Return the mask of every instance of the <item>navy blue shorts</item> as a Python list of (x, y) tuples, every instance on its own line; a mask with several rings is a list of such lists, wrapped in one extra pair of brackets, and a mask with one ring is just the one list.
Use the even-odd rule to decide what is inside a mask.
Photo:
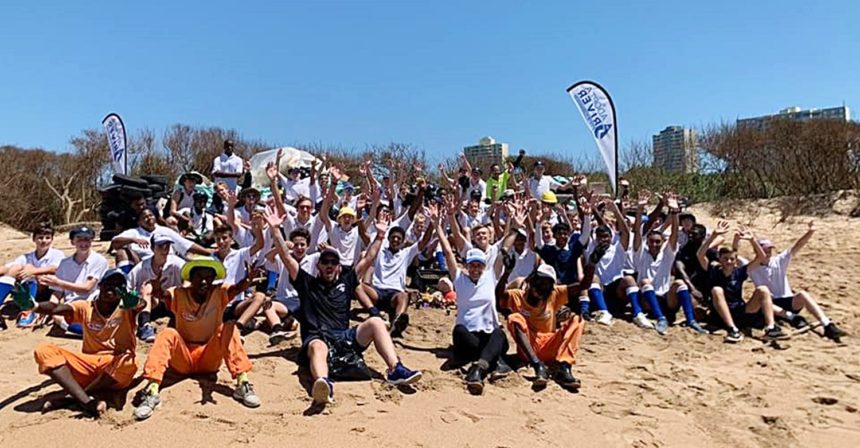
[(790, 296), (791, 297), (772, 298), (773, 304), (781, 308), (786, 311), (790, 311), (796, 313), (802, 310), (799, 308), (795, 309), (792, 304), (794, 297)]
[(309, 366), (309, 359), (307, 353), (309, 344), (315, 340), (320, 340), (326, 343), (330, 351), (334, 348), (332, 346), (347, 347), (359, 354), (363, 353), (367, 347), (360, 344), (357, 340), (357, 327), (352, 327), (344, 330), (328, 330), (324, 335), (316, 334), (308, 336), (302, 343), (298, 358), (299, 364), (306, 367)]
[(395, 296), (402, 292), (397, 290), (381, 288), (373, 287), (377, 295), (377, 300), (375, 306), (379, 309), (390, 313), (394, 311), (394, 307), (393, 300)]
[(298, 297), (290, 297), (282, 298), (276, 297), (272, 300), (285, 306), (290, 314), (296, 314), (300, 307), (300, 301)]

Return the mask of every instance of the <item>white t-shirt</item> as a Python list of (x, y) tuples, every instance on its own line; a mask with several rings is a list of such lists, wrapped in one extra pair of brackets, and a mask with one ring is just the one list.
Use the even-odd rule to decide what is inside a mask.
[(461, 201), (468, 201), (471, 197), (472, 191), (478, 191), (481, 195), (482, 202), (486, 197), (486, 182), (480, 179), (477, 184), (474, 184), (470, 176), (468, 187), (464, 191), (461, 197)]
[[(161, 269), (161, 285), (164, 290), (174, 287), (182, 286), (181, 271), (185, 261), (177, 256), (170, 254), (165, 261)], [(129, 285), (135, 290), (140, 291), (145, 283), (151, 281), (157, 277), (152, 265), (153, 257), (148, 257), (135, 266), (129, 274)]]
[(549, 176), (543, 174), (539, 179), (532, 176), (529, 177), (528, 182), (528, 187), (532, 198), (540, 200), (543, 193), (562, 186), (562, 185)]
[(532, 273), (537, 263), (538, 258), (536, 253), (527, 247), (526, 247), (522, 254), (518, 253), (512, 249), (512, 250), (516, 255), (516, 263), (509, 277), (510, 279), (514, 279), (522, 277), (526, 277)]
[[(228, 156), (223, 153), (214, 159), (212, 172), (232, 173), (233, 174), (242, 173), (243, 169), (243, 159), (235, 154)], [(216, 176), (212, 176), (214, 181), (223, 181), (231, 191), (237, 191), (238, 185), (238, 178), (224, 178)]]
[[(493, 270), (495, 265), (496, 259), (499, 254), (504, 238), (502, 238), (495, 243), (490, 245), (485, 252), (487, 262), (486, 265), (486, 270)], [(474, 247), (470, 241), (466, 241), (462, 252), (461, 257), (465, 259), (467, 252)]]
[(456, 324), (465, 326), (466, 330), (490, 333), (499, 327), (499, 319), (496, 311), (495, 288), (497, 279), (492, 269), (485, 269), (476, 285), (462, 270), (457, 269), (457, 273), (453, 283), (457, 298), (457, 311)]
[(193, 191), (190, 193), (187, 192), (184, 187), (180, 187), (175, 191), (179, 191), (181, 194), (181, 200), (177, 203), (176, 207), (177, 211), (187, 208), (193, 208), (194, 202), (193, 195), (195, 191)]
[(210, 232), (214, 229), (214, 216), (204, 210), (202, 213), (198, 214), (193, 207), (189, 208), (183, 208), (177, 211), (178, 213), (191, 217), (191, 229), (198, 235), (204, 235)]
[[(595, 267), (595, 273), (599, 278), (602, 285), (606, 286), (623, 276), (623, 271), (630, 263), (628, 255), (628, 251), (624, 248), (618, 235), (613, 235), (613, 239), (606, 252)], [(597, 245), (597, 238), (591, 238), (586, 256), (590, 257)]]
[[(93, 251), (91, 251), (88, 257), (83, 263), (79, 264), (75, 261), (74, 255), (62, 259), (58, 266), (55, 276), (64, 281), (79, 284), (85, 283), (91, 279), (100, 280), (103, 275), (108, 269), (108, 262), (103, 256)], [(65, 303), (68, 303), (79, 300), (90, 300), (94, 298), (98, 295), (98, 282), (91, 291), (84, 293), (78, 293), (61, 288), (51, 287), (52, 290), (58, 292)]]
[(638, 275), (640, 281), (647, 278), (651, 280), (656, 294), (660, 296), (667, 294), (672, 284), (672, 270), (676, 252), (671, 249), (671, 245), (665, 241), (655, 260), (647, 248), (647, 243), (643, 241), (638, 252), (634, 253), (633, 261), (633, 265)]
[(767, 286), (770, 290), (773, 298), (785, 298), (794, 296), (787, 277), (788, 269), (791, 259), (791, 250), (787, 249), (775, 256), (772, 256), (766, 265), (763, 264), (748, 272), (750, 278), (756, 286)]
[[(36, 252), (34, 251), (21, 255), (5, 265), (7, 267), (31, 265), (36, 268), (43, 268), (47, 266), (59, 266), (60, 263), (65, 256), (63, 252), (54, 248), (50, 248), (41, 259), (36, 257)], [(0, 279), (0, 283), (14, 285), (16, 281), (15, 277), (9, 276), (2, 276)]]
[[(250, 247), (244, 247), (237, 250), (231, 250), (222, 262), (225, 268), (226, 274), (224, 280), (224, 284), (233, 285), (237, 284), (247, 276), (246, 264), (249, 264), (254, 260), (250, 253)], [(217, 259), (219, 259), (217, 253), (212, 256)]]
[(459, 222), (462, 229), (466, 229), (471, 230), (475, 226), (481, 224), (486, 224), (490, 223), (489, 215), (483, 210), (479, 210), (474, 217), (465, 212), (460, 214)]
[[(286, 269), (282, 261), (277, 257), (274, 264), (277, 272), (279, 273), (276, 291), (276, 298), (281, 299), (293, 298), (298, 297), (298, 293), (291, 283), (289, 273)], [(319, 258), (319, 254), (313, 254), (311, 255), (305, 255), (299, 262), (300, 268), (313, 277), (318, 275), (317, 263)]]
[(398, 252), (394, 253), (388, 248), (379, 251), (375, 260), (374, 267), (372, 284), (375, 288), (395, 290), (401, 292), (405, 290), (406, 270), (413, 260), (419, 254), (418, 244), (413, 244), (406, 248), (401, 248)]
[[(142, 227), (137, 227), (135, 228), (128, 229), (115, 236), (113, 239), (121, 238), (142, 239), (149, 242), (153, 232), (151, 232)], [(152, 249), (148, 244), (144, 247), (134, 241), (125, 247), (134, 252), (140, 259), (147, 257), (154, 255)]]
[[(168, 236), (172, 241), (171, 253), (177, 253), (184, 256), (191, 247), (193, 243), (172, 229), (164, 226), (156, 225), (155, 231), (150, 232), (142, 227), (138, 227), (126, 230), (113, 238), (127, 238), (144, 239), (149, 242), (152, 235), (156, 234)], [(127, 247), (138, 255), (141, 259), (154, 255), (151, 247), (142, 248), (138, 243), (130, 243)]]
[(358, 226), (354, 225), (349, 231), (343, 231), (339, 224), (333, 223), (329, 238), (331, 244), (339, 253), (341, 265), (348, 266), (353, 266), (360, 247), (359, 241), (360, 241)]

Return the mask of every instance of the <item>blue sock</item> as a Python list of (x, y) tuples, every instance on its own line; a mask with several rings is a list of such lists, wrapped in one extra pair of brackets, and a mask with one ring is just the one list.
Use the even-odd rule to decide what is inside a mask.
[(684, 312), (687, 323), (689, 324), (696, 321), (694, 311), (691, 294), (686, 286), (678, 287), (677, 293), (681, 306)]
[(271, 290), (276, 288), (277, 286), (278, 279), (279, 275), (277, 272), (271, 271), (267, 271), (267, 290)]
[(588, 290), (588, 294), (590, 298), (594, 308), (598, 311), (606, 311), (607, 307), (603, 293), (603, 291), (598, 287), (593, 286)]
[(587, 315), (589, 312), (590, 306), (590, 302), (587, 297), (580, 297), (579, 306), (580, 304), (580, 309), (579, 313), (582, 315)]
[(4, 302), (6, 298), (12, 290), (14, 286), (9, 284), (4, 283), (0, 283), (0, 305)]
[(638, 287), (633, 286), (626, 289), (626, 296), (630, 302), (632, 307), (632, 312), (634, 317), (642, 313), (643, 311), (640, 303), (639, 302), (640, 295), (640, 291)]
[(439, 265), (439, 269), (446, 272), (448, 271), (445, 256), (443, 252), (438, 250), (435, 254), (435, 256), (436, 260)]
[(73, 323), (68, 326), (68, 331), (76, 334), (81, 335), (83, 334), (83, 330), (81, 324), (77, 323)]
[(651, 310), (653, 316), (657, 319), (665, 318), (659, 303), (654, 288), (649, 286), (642, 289), (642, 294), (647, 301)]
[(121, 271), (127, 275), (133, 269), (134, 265), (129, 262), (125, 262), (129, 264), (124, 264), (118, 267)]
[(29, 289), (30, 296), (34, 298), (34, 301), (38, 292), (38, 285), (36, 281), (30, 281), (26, 283), (26, 284)]

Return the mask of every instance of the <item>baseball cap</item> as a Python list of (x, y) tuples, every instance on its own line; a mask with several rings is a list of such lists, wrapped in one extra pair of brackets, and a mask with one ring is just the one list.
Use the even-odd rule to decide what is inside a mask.
[(557, 277), (555, 269), (551, 265), (547, 264), (541, 264), (536, 270), (535, 274), (541, 276), (552, 279), (554, 283), (557, 282)]
[(110, 269), (105, 272), (102, 276), (98, 284), (101, 285), (108, 281), (111, 278), (117, 276), (121, 277), (123, 280), (127, 282), (127, 276), (125, 272), (118, 268), (113, 268), (115, 269)]
[(173, 244), (173, 239), (167, 235), (162, 233), (156, 233), (151, 236), (150, 241), (151, 246), (155, 246), (167, 243)]
[(480, 249), (476, 248), (472, 248), (467, 251), (465, 263), (468, 264), (475, 262), (479, 262), (486, 265), (486, 256), (484, 252)]
[(70, 231), (70, 239), (73, 239), (78, 236), (86, 236), (91, 239), (95, 237), (95, 232), (92, 228), (85, 225), (81, 225), (74, 228)]
[(515, 193), (513, 189), (506, 189), (502, 194), (502, 198), (513, 198), (515, 195)]
[(766, 250), (766, 249), (774, 247), (774, 245), (771, 240), (764, 238), (766, 239), (760, 239), (759, 238), (758, 243), (762, 248), (762, 249)]
[(337, 217), (338, 219), (343, 216), (349, 215), (355, 217), (357, 217), (355, 210), (350, 207), (342, 207), (338, 213)]
[(550, 204), (556, 204), (558, 201), (556, 195), (551, 191), (545, 191), (541, 196), (541, 202), (547, 203)]
[(545, 163), (541, 160), (537, 160), (534, 164), (534, 166), (535, 168), (540, 167), (545, 167)]
[(333, 258), (339, 262), (340, 261), (340, 257), (339, 253), (335, 250), (331, 249), (326, 249), (322, 251), (321, 250), (318, 260), (318, 262), (324, 259), (325, 258)]
[(343, 184), (343, 190), (353, 190), (355, 189), (354, 185), (349, 182), (347, 182)]

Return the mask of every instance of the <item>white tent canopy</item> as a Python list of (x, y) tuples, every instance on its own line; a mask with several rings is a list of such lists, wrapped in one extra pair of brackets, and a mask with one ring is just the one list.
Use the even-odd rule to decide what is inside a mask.
[(275, 161), (278, 150), (283, 150), (283, 154), (279, 168), (280, 173), (287, 174), (289, 168), (297, 167), (300, 168), (310, 168), (311, 164), (315, 164), (318, 170), (322, 168), (322, 161), (318, 159), (308, 152), (302, 151), (292, 147), (283, 147), (260, 152), (252, 156), (250, 160), (250, 169), (252, 177), (252, 184), (258, 186), (269, 186), (270, 183), (265, 171), (267, 164)]

